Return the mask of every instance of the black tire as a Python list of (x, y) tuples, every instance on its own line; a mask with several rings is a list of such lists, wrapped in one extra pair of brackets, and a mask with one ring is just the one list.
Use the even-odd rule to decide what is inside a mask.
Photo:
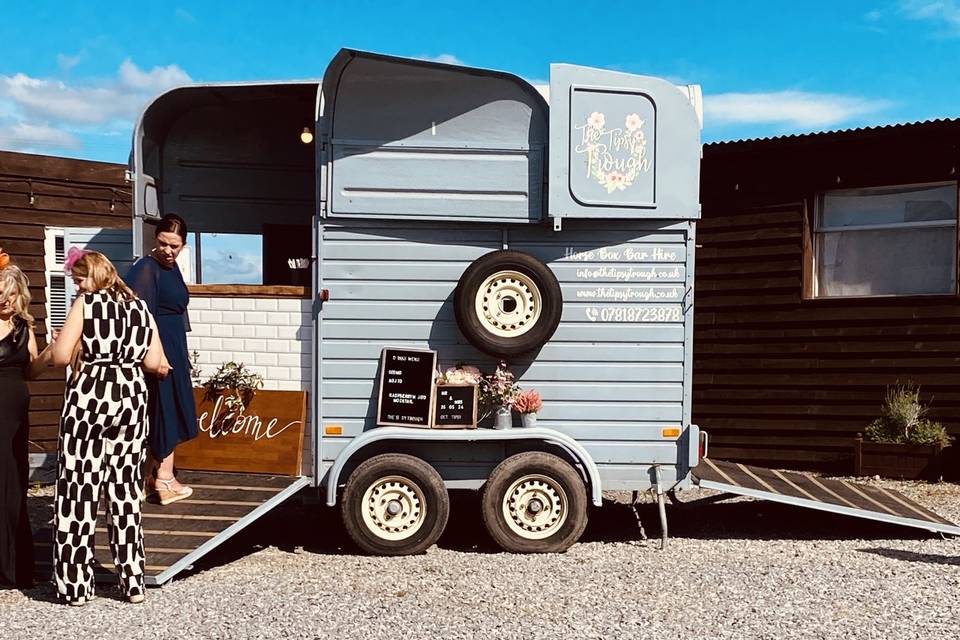
[[(481, 496), (482, 517), (487, 530), (495, 542), (504, 550), (517, 553), (562, 553), (579, 540), (587, 524), (587, 497), (584, 482), (572, 466), (557, 456), (542, 452), (525, 452), (510, 457), (497, 466), (488, 478)], [(542, 508), (537, 512), (529, 508), (536, 499)]]
[[(461, 276), (454, 294), (454, 306), (457, 323), (464, 337), (479, 350), (494, 356), (506, 358), (523, 354), (538, 349), (550, 339), (559, 325), (562, 309), (562, 295), (559, 283), (550, 268), (533, 256), (517, 251), (503, 250), (489, 253), (474, 261)], [(482, 295), (483, 290), (490, 294), (491, 300)]]
[[(449, 515), (449, 497), (441, 477), (433, 467), (419, 458), (404, 454), (382, 454), (364, 461), (350, 475), (343, 494), (341, 513), (347, 533), (360, 549), (370, 554), (391, 556), (420, 554), (435, 543), (444, 531)], [(391, 501), (399, 505), (400, 511), (391, 516), (387, 510)]]

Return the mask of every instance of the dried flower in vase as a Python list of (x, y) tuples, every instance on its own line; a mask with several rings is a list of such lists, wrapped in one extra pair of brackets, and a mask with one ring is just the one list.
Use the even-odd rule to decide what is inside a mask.
[(528, 414), (537, 413), (543, 408), (543, 402), (541, 396), (538, 391), (531, 389), (520, 392), (513, 401), (513, 409), (522, 414)]

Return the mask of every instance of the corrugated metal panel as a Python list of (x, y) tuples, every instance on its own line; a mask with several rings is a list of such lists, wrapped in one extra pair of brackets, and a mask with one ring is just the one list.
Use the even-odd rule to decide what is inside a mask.
[(622, 481), (624, 465), (645, 465), (657, 462), (676, 464), (676, 443), (662, 439), (661, 427), (683, 425), (689, 410), (685, 384), (685, 324), (693, 320), (684, 306), (688, 255), (686, 226), (661, 227), (618, 221), (602, 226), (570, 221), (560, 233), (542, 227), (511, 229), (459, 225), (403, 226), (359, 221), (330, 224), (323, 230), (321, 276), (332, 297), (321, 312), (321, 361), (322, 421), (343, 426), (345, 439), (324, 438), (323, 459), (331, 462), (349, 438), (376, 426), (376, 377), (381, 349), (389, 345), (427, 347), (438, 351), (441, 369), (464, 361), (492, 372), (495, 360), (476, 351), (460, 334), (454, 317), (453, 293), (460, 276), (474, 259), (505, 246), (534, 255), (545, 261), (559, 278), (565, 301), (561, 324), (552, 340), (535, 356), (509, 363), (523, 387), (539, 389), (546, 402), (537, 422), (580, 439), (602, 467), (606, 463)]

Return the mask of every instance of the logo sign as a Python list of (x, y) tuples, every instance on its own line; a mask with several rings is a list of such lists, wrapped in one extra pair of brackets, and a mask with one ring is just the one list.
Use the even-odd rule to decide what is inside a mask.
[(585, 89), (575, 89), (571, 100), (570, 123), (570, 185), (572, 195), (585, 204), (651, 205), (654, 201), (654, 139), (656, 115), (652, 102), (643, 94), (638, 94)]

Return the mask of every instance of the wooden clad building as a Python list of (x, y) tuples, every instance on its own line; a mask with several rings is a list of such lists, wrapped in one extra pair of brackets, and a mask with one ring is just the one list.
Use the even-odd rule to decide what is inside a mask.
[(931, 403), (931, 415), (960, 436), (960, 300), (957, 288), (957, 173), (960, 160), (960, 119), (705, 145), (702, 166), (702, 219), (698, 227), (694, 361), (694, 421), (712, 434), (711, 455), (715, 458), (851, 471), (851, 439), (877, 417), (887, 385), (912, 381), (920, 385), (922, 399)]
[[(49, 326), (48, 313), (64, 315), (66, 299), (62, 268), (57, 265), (62, 259), (64, 229), (122, 229), (131, 227), (131, 194), (124, 177), (124, 165), (0, 151), (0, 245), (26, 273), (30, 280), (32, 299), (31, 312), (36, 318), (36, 330), (42, 349)], [(47, 453), (56, 451), (58, 421), (63, 392), (63, 370), (51, 370), (43, 379), (30, 382), (31, 453)]]

